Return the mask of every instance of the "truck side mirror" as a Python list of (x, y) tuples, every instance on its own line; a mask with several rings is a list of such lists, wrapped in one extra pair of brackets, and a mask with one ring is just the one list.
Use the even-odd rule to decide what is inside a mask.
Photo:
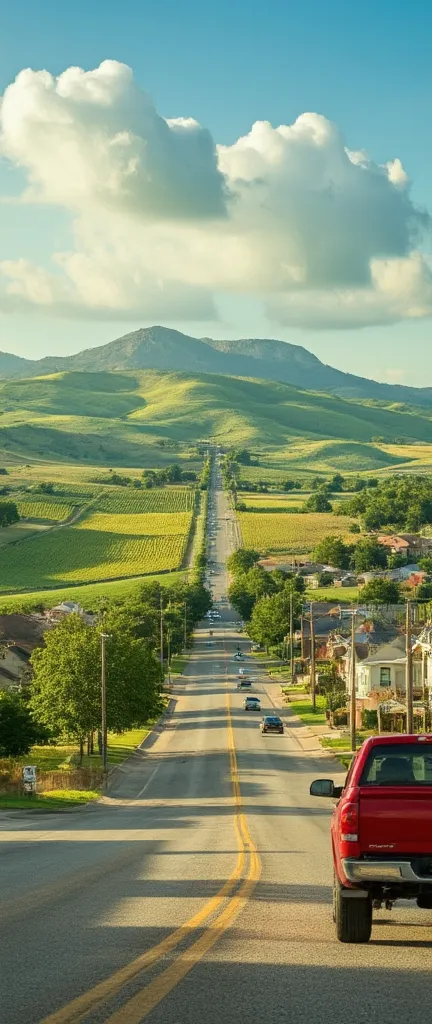
[(336, 795), (334, 783), (332, 779), (319, 779), (312, 782), (310, 789), (310, 795), (317, 797), (326, 797), (330, 798)]

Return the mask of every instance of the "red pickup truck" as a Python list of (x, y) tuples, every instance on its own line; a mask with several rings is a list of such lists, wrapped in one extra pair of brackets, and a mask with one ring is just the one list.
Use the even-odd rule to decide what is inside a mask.
[(353, 759), (344, 786), (336, 786), (331, 779), (319, 779), (311, 784), (310, 795), (338, 799), (331, 820), (331, 833), (334, 868), (333, 914), (338, 940), (348, 943), (364, 943), (370, 939), (372, 924), (372, 911), (384, 905), (389, 910), (397, 899), (415, 899), (421, 909), (432, 909), (432, 735), (377, 735), (366, 740)]

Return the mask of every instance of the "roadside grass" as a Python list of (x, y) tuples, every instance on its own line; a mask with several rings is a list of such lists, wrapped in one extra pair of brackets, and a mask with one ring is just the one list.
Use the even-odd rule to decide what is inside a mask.
[(174, 656), (171, 660), (171, 664), (170, 668), (171, 672), (171, 675), (180, 675), (183, 673), (184, 669), (188, 662), (189, 658), (188, 654), (183, 654)]
[[(46, 772), (63, 770), (67, 771), (76, 768), (78, 764), (79, 749), (77, 744), (61, 744), (45, 746), (34, 746), (29, 753), (14, 760), (14, 764), (22, 765), (27, 764), (35, 765), (38, 770)], [(120, 734), (108, 733), (107, 761), (109, 765), (118, 765), (128, 758), (143, 741), (154, 726), (160, 716), (158, 714), (141, 727), (126, 731)], [(82, 766), (98, 768), (102, 766), (101, 756), (97, 753), (92, 755), (84, 755)], [(168, 701), (168, 696), (164, 694), (161, 714)]]
[(55, 790), (35, 796), (21, 796), (13, 794), (0, 794), (0, 809), (22, 809), (36, 811), (43, 811), (66, 810), (73, 807), (77, 807), (99, 798), (99, 792), (95, 790), (86, 791), (61, 789), (63, 790)]
[(309, 696), (302, 700), (290, 702), (288, 706), (291, 711), (306, 725), (316, 726), (319, 725), (326, 725), (325, 706), (325, 698), (317, 694), (316, 699), (316, 711), (314, 711), (311, 700)]

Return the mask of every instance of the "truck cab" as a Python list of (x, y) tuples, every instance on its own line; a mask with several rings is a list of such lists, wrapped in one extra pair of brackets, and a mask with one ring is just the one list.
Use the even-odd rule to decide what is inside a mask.
[(331, 835), (334, 870), (333, 915), (339, 940), (343, 942), (368, 942), (371, 933), (373, 909), (384, 905), (389, 909), (397, 899), (413, 899), (421, 909), (432, 909), (432, 734), (374, 736), (366, 740), (354, 758), (343, 786), (336, 786), (331, 779), (315, 779), (310, 788), (311, 795), (337, 800), (331, 820)]

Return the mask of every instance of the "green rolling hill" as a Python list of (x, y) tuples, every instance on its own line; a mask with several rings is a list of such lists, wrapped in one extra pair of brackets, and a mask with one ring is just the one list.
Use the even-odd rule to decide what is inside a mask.
[(82, 461), (105, 464), (141, 465), (145, 448), (161, 441), (188, 442), (211, 438), (225, 446), (243, 444), (280, 449), (295, 439), (310, 441), (355, 442), (363, 447), (355, 451), (341, 447), (332, 454), (344, 465), (357, 455), (358, 468), (384, 468), (395, 460), (370, 442), (376, 436), (390, 443), (401, 439), (411, 442), (432, 443), (432, 422), (427, 413), (402, 412), (324, 394), (301, 390), (288, 384), (216, 374), (198, 374), (149, 370), (124, 372), (62, 372), (48, 376), (3, 381), (0, 385), (0, 444), (3, 451), (13, 456)]

